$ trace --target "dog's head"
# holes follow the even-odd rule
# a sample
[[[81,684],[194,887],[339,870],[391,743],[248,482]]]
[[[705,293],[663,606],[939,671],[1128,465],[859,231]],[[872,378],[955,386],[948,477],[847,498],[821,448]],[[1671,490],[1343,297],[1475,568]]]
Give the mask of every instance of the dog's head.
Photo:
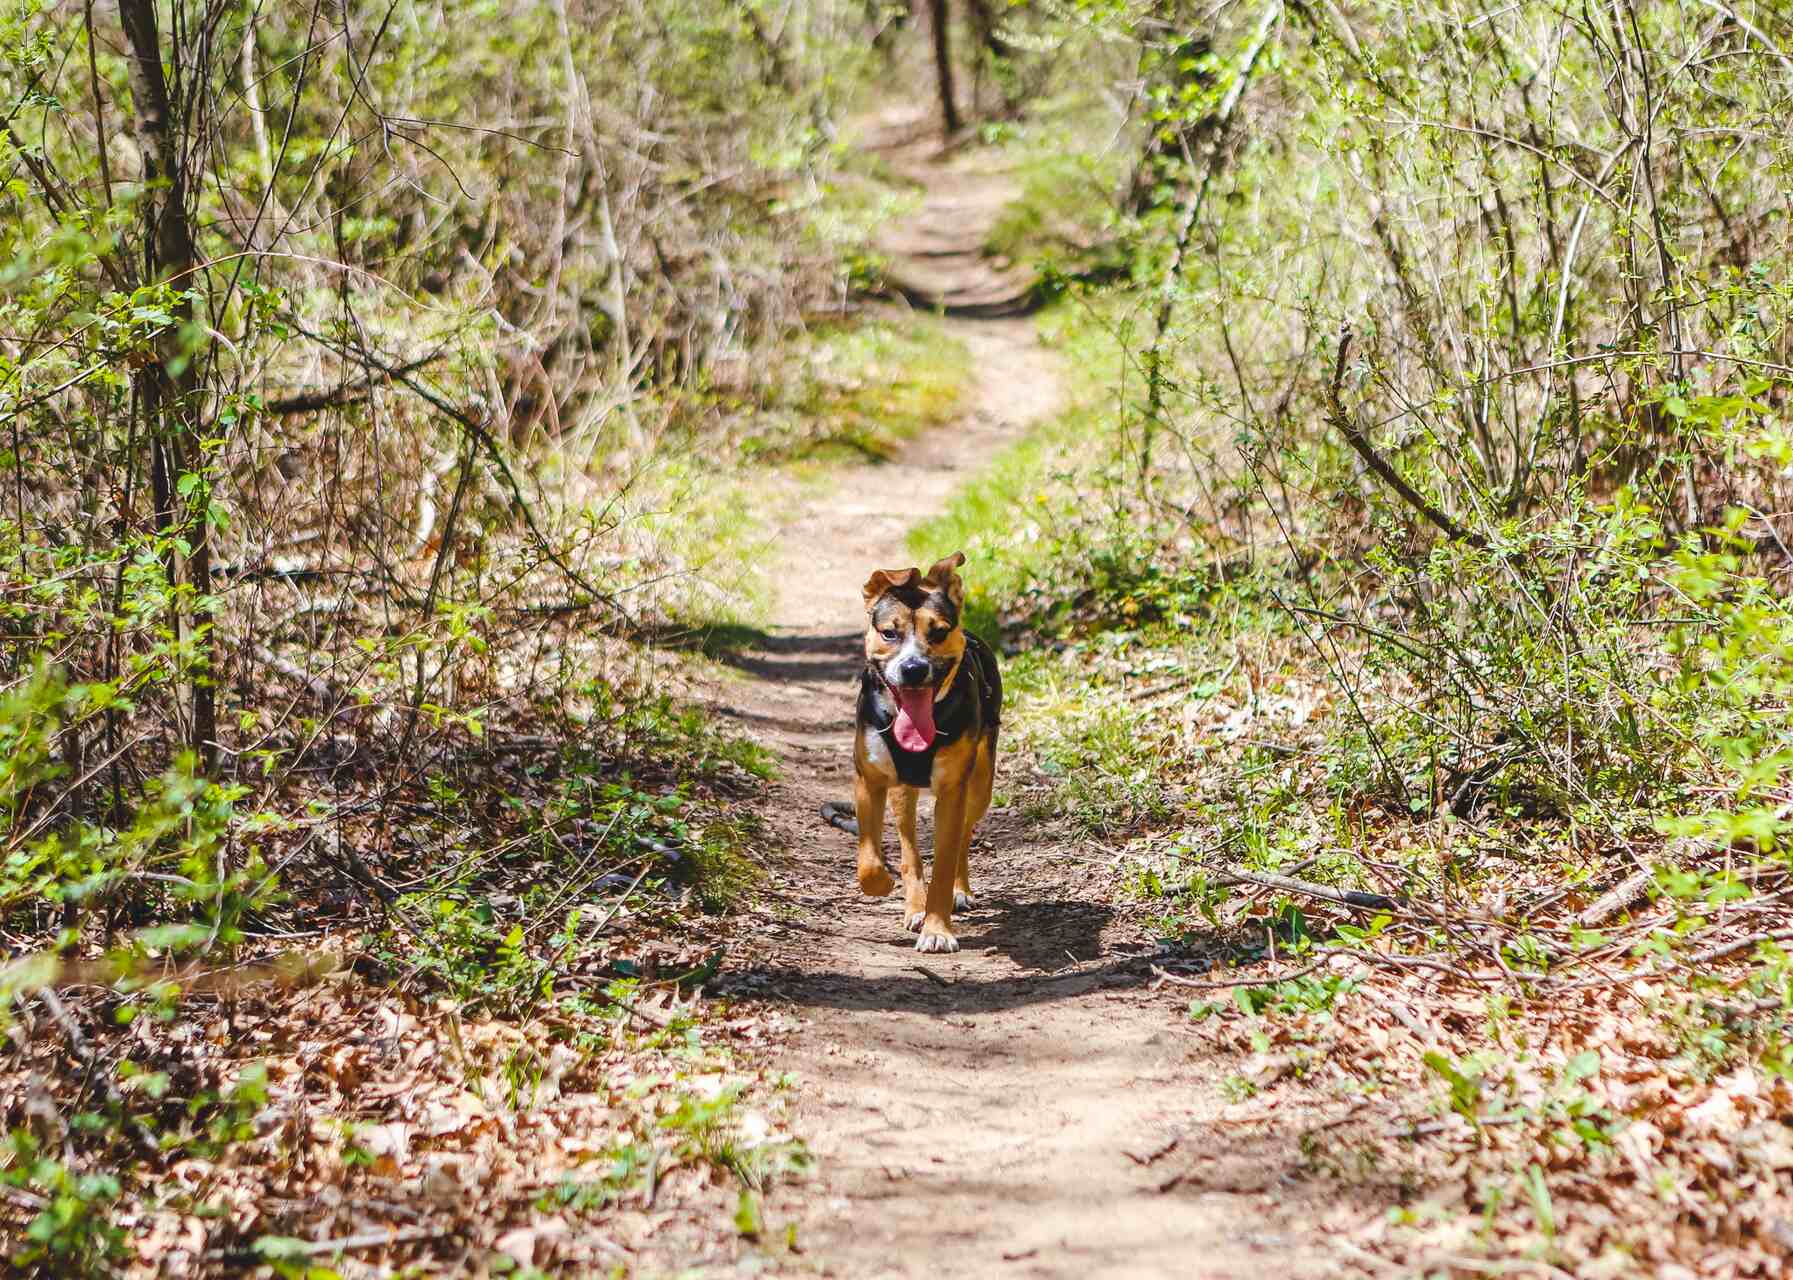
[[[894,732],[899,744],[908,750],[925,750],[935,740],[933,702],[948,691],[964,654],[965,636],[960,622],[965,588],[955,571],[966,559],[959,551],[935,563],[924,575],[916,568],[874,571],[862,590],[869,620],[864,642],[868,668],[889,692],[896,705]]]

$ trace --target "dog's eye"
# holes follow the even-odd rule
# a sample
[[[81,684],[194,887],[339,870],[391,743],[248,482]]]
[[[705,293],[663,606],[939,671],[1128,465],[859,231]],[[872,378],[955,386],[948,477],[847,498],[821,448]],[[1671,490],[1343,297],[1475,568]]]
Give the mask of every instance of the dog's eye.
[[[944,642],[950,634],[951,628],[947,627],[935,627],[930,630],[929,635],[929,642],[936,645]]]
[[[895,641],[899,635],[898,629],[894,626],[879,628],[879,633],[882,638],[888,641]]]

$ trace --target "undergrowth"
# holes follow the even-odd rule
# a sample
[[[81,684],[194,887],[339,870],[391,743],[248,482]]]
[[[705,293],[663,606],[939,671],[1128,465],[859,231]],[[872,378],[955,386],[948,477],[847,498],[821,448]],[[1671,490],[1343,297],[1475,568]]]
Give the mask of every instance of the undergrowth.
[[[1279,1098],[1314,1118],[1294,1167],[1349,1194],[1395,1205],[1384,1217],[1338,1209],[1326,1221],[1374,1250],[1400,1257],[1529,1257],[1578,1274],[1613,1274],[1699,1248],[1722,1219],[1740,1233],[1739,1266],[1771,1267],[1765,1233],[1782,1207],[1774,1172],[1790,1157],[1782,1120],[1793,1096],[1793,966],[1786,948],[1793,622],[1776,563],[1758,558],[1746,511],[1680,535],[1635,489],[1569,497],[1556,518],[1476,544],[1415,541],[1398,523],[1378,524],[1360,563],[1276,541],[1251,553],[1217,554],[1192,516],[1126,485],[1128,436],[1088,412],[1035,437],[970,486],[919,540],[973,549],[973,617],[1007,648],[1005,734],[1018,758],[1004,787],[1025,816],[1121,849],[1119,889],[1146,907],[1160,940],[1161,982],[1203,988],[1186,1006],[1220,1055],[1236,1055],[1220,1093],[1242,1115]],[[1760,385],[1748,397],[1690,399],[1677,412],[1712,424],[1707,448],[1774,454],[1776,391]],[[1386,595],[1373,612],[1350,609],[1352,573],[1372,575]],[[1253,457],[1207,480],[1215,494],[1251,491]],[[1663,1205],[1689,1226],[1665,1232]]]

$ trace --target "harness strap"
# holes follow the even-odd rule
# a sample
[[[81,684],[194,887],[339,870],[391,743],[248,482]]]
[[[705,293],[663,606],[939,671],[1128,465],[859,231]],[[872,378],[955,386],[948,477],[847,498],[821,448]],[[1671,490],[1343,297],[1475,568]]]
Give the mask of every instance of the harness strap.
[[[964,665],[964,649],[955,662],[952,671],[942,683],[933,701],[937,703],[950,696],[953,684]]]

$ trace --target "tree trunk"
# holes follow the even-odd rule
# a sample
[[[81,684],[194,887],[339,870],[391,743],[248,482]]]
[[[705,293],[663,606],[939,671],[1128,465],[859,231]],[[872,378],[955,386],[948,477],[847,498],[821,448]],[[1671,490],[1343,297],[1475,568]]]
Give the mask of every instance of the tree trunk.
[[[130,50],[129,69],[137,138],[143,165],[144,282],[171,282],[183,292],[195,287],[195,255],[188,213],[185,174],[162,60],[155,0],[117,0],[118,16]],[[182,334],[193,314],[185,299],[173,311],[175,322],[158,340],[158,358],[135,374],[151,450],[151,467],[158,532],[167,535],[183,522],[180,509],[187,499],[180,493],[181,476],[204,465],[199,439],[199,383],[194,361],[181,350]],[[190,700],[188,742],[209,774],[216,766],[215,643],[208,627],[201,642],[205,668],[184,692]],[[211,596],[209,524],[203,512],[184,532],[189,545],[185,567],[196,603]],[[176,603],[176,636],[184,640],[198,624]],[[180,567],[171,552],[166,562],[172,586]],[[204,506],[204,481],[196,493]]]
[[[963,125],[955,100],[950,46],[948,0],[930,0],[931,24],[939,93],[945,129],[948,134],[956,133]]]

